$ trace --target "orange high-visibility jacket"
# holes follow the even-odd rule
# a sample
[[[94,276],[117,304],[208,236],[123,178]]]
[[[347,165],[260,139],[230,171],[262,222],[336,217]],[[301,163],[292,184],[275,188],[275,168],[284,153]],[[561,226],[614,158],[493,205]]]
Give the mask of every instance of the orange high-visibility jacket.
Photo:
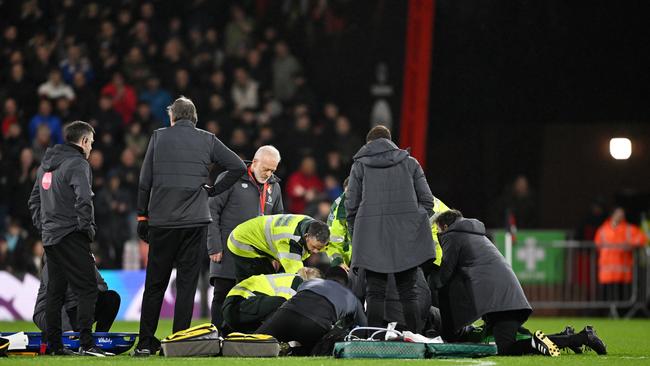
[[[599,256],[598,265],[599,263],[598,280],[600,284],[631,283],[633,277],[634,260],[633,253],[634,247],[642,246],[646,244],[648,239],[644,233],[640,228],[625,221],[621,221],[616,227],[612,226],[611,220],[608,220],[598,228],[595,237],[595,243],[598,248]]]

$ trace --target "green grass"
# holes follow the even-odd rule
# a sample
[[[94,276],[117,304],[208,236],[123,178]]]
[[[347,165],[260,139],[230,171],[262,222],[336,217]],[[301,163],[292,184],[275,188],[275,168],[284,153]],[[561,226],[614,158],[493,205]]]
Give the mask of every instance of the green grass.
[[[609,354],[605,356],[598,356],[592,352],[581,355],[566,353],[557,358],[538,356],[514,357],[492,357],[480,359],[436,360],[339,360],[325,357],[309,358],[247,359],[227,358],[165,358],[156,356],[145,359],[134,359],[124,355],[106,359],[75,357],[13,357],[0,359],[0,365],[64,365],[69,366],[120,365],[134,364],[147,365],[190,365],[194,366],[207,365],[240,366],[256,365],[273,366],[323,366],[327,365],[364,366],[386,366],[401,363],[423,363],[443,365],[478,365],[482,366],[503,365],[532,365],[536,366],[549,365],[650,365],[650,320],[620,320],[593,318],[534,318],[525,324],[531,331],[541,329],[548,333],[560,331],[567,325],[572,325],[578,330],[588,323],[594,326],[607,345]],[[36,331],[35,326],[30,322],[0,322],[0,331]],[[138,322],[116,322],[112,331],[137,332]],[[161,321],[157,334],[160,339],[171,331],[171,321]],[[197,320],[193,325],[199,324],[203,321]]]

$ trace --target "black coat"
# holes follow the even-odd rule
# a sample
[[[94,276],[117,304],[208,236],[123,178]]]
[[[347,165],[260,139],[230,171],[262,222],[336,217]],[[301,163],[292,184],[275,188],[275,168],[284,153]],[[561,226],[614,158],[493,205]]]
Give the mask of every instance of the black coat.
[[[222,194],[209,199],[209,205],[213,221],[208,227],[208,237],[207,242],[208,254],[215,254],[219,252],[224,252],[220,263],[210,262],[210,278],[217,278],[235,279],[234,272],[234,262],[233,257],[226,245],[228,237],[234,228],[245,221],[260,215],[260,186],[247,172],[240,177],[238,181]],[[278,179],[274,174],[268,181],[264,211],[264,215],[280,214],[284,213],[281,190]],[[217,182],[223,178],[223,173],[217,178]]]
[[[422,169],[416,159],[411,157],[407,151],[399,149],[392,141],[382,138],[364,145],[354,157],[345,204],[349,229],[352,237],[352,266],[382,273],[396,273],[412,268],[435,258],[435,249],[428,217],[432,212],[434,200]]]
[[[464,326],[472,323],[487,313],[516,310],[520,310],[524,317],[523,321],[529,316],[532,311],[521,286],[512,269],[491,241],[487,238],[484,223],[474,219],[460,219],[449,227],[445,232],[439,235],[443,253],[440,271],[440,279],[442,286],[441,296],[441,314],[444,326],[457,330]],[[446,294],[446,299],[442,300],[442,294]],[[444,302],[448,306],[442,306]]]
[[[208,192],[201,186],[208,183],[209,168],[213,162],[228,170],[222,180],[214,187],[217,195],[231,187],[246,170],[243,161],[211,133],[197,128],[188,120],[179,120],[171,127],[155,130],[149,142],[140,173],[137,207],[139,215],[149,216],[149,226],[173,228],[192,227],[206,225],[212,221],[208,204]]]
[[[34,225],[41,234],[44,246],[56,245],[67,235],[76,231],[85,233],[92,242],[95,235],[94,206],[92,201],[93,193],[91,189],[92,179],[90,167],[80,146],[69,144],[61,144],[48,149],[37,172],[37,178],[32,190],[28,203]]]

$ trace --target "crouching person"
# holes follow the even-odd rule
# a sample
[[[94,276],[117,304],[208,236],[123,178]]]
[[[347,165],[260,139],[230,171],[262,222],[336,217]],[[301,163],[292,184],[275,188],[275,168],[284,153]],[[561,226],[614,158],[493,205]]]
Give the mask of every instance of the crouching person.
[[[109,290],[105,281],[97,269],[95,267],[95,274],[97,281],[98,294],[95,304],[94,310],[95,332],[109,332],[112,325],[118,313],[121,301],[119,294],[113,290]],[[45,263],[42,272],[41,279],[33,316],[33,320],[36,325],[41,331],[45,332],[47,328],[46,315],[47,289],[49,280],[47,259],[45,256]],[[65,295],[61,316],[61,329],[64,331],[79,331],[79,326],[77,321],[78,297],[74,295],[72,289],[68,286]]]
[[[571,328],[562,333],[547,336],[539,330],[531,333],[522,327],[533,311],[518,280],[511,267],[487,237],[484,224],[478,220],[464,218],[458,210],[450,210],[434,216],[443,253],[440,271],[440,308],[442,320],[442,337],[448,342],[460,342],[467,341],[466,327],[480,318],[484,319],[486,335],[493,335],[500,355],[515,355],[538,354],[549,356],[560,356],[559,348],[569,348],[575,351],[584,346],[591,348],[599,354],[607,354],[605,345],[590,325],[576,335]],[[517,331],[529,334],[532,338],[517,340]]]
[[[233,331],[248,333],[252,332],[260,326],[264,320],[274,313],[282,304],[295,295],[298,288],[304,281],[321,277],[320,272],[316,269],[308,267],[303,267],[295,274],[285,273],[253,276],[235,285],[228,293],[222,309],[225,325],[224,329],[228,332]]]
[[[339,267],[332,267],[326,275],[326,279],[314,279],[304,282],[298,289],[297,293],[280,307],[276,312],[257,329],[254,333],[271,335],[283,342],[297,341],[302,346],[294,354],[308,355],[321,338],[331,330],[334,325],[341,321],[350,324],[362,326],[367,326],[367,319],[361,304],[354,294],[346,287],[348,279],[346,271]]]

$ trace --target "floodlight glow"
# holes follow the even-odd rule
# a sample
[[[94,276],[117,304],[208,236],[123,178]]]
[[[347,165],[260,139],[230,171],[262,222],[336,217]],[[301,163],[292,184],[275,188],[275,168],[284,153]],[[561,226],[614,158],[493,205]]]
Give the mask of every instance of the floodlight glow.
[[[619,160],[624,160],[628,159],[631,155],[632,149],[632,144],[629,138],[612,138],[610,141],[610,153],[613,158]]]

